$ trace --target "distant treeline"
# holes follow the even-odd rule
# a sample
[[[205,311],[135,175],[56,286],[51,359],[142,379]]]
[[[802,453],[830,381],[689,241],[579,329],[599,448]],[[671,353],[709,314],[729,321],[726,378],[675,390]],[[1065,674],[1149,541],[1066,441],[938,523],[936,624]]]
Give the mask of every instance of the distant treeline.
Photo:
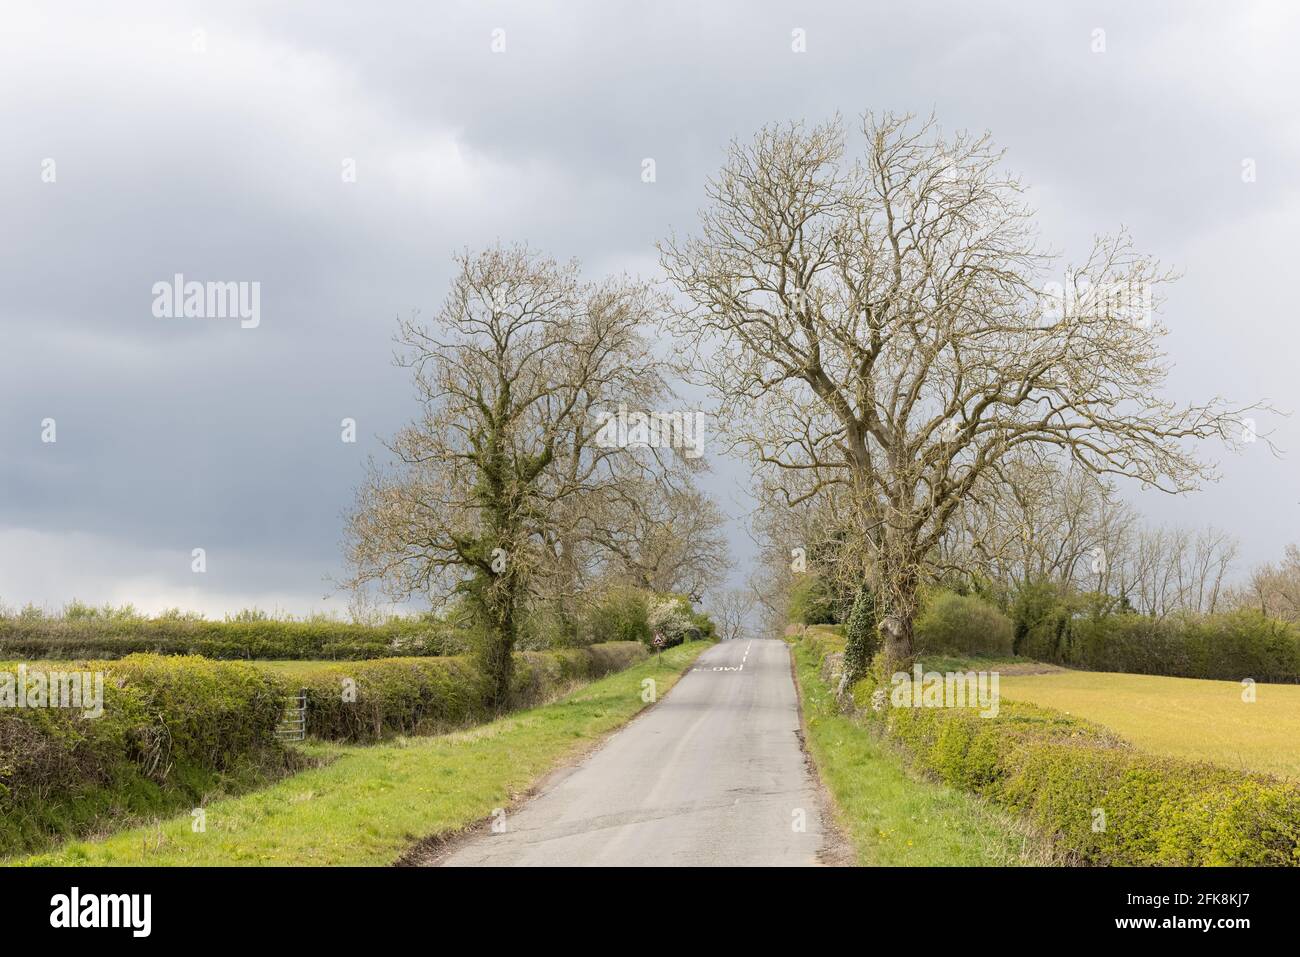
[[[1300,681],[1300,627],[1249,608],[1206,614],[1182,612],[1160,618],[1128,610],[1110,611],[1092,595],[1062,596],[1049,584],[1023,588],[1011,608],[1015,629],[1013,650],[1020,655],[1082,669],[1195,678],[1294,683]]]
[[[443,620],[431,614],[390,618],[370,625],[317,616],[300,621],[250,609],[219,622],[173,610],[158,617],[144,617],[131,606],[97,608],[74,602],[54,616],[29,607],[18,613],[0,614],[0,661],[33,660],[117,659],[131,654],[196,655],[219,660],[359,660],[400,657],[433,657],[463,654],[475,648],[476,634],[468,615],[452,612]],[[658,633],[665,648],[689,640],[715,638],[715,624],[681,595],[660,595],[633,587],[611,585],[564,612],[552,605],[538,605],[522,617],[519,650],[541,650],[587,646],[599,642],[636,640],[650,646]]]
[[[1262,682],[1300,683],[1300,627],[1248,607],[1209,614],[1180,612],[1161,617],[1138,613],[1109,596],[1092,593],[1069,593],[1053,582],[1026,585],[1008,594],[935,588],[926,597],[914,628],[917,653],[1016,655],[1086,670],[1239,681],[1247,677]],[[853,602],[823,578],[809,574],[795,583],[791,603],[792,620],[805,624],[844,624]]]

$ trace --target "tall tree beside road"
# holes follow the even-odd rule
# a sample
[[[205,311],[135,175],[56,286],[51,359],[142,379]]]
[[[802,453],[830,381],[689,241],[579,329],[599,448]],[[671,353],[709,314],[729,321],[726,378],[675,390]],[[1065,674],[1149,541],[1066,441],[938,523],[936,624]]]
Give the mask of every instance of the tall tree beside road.
[[[1124,476],[1173,493],[1188,490],[1214,474],[1190,449],[1190,441],[1217,437],[1232,447],[1241,440],[1245,414],[1219,398],[1183,405],[1160,397],[1167,371],[1155,309],[1159,285],[1172,277],[1154,259],[1136,252],[1126,235],[1100,238],[1080,264],[1059,269],[1039,244],[1020,181],[1001,169],[1001,154],[984,134],[944,136],[932,121],[867,114],[862,123],[863,155],[849,163],[844,125],[837,119],[814,127],[799,123],[765,128],[749,143],[733,143],[721,173],[709,183],[698,235],[661,242],[661,262],[689,304],[674,318],[678,333],[696,343],[697,373],[719,396],[723,423],[757,463],[766,486],[792,505],[837,489],[878,570],[881,654],[887,667],[901,665],[912,655],[912,626],[927,562],[971,493],[1004,462],[1024,449],[1050,451],[1094,476]]]
[[[484,634],[481,651],[492,702],[503,706],[510,690],[513,652],[528,599],[541,584],[571,576],[573,565],[568,559],[589,541],[581,501],[606,502],[629,482],[649,480],[657,470],[657,451],[628,449],[596,442],[599,415],[620,405],[646,409],[666,395],[666,364],[653,356],[640,330],[660,318],[660,299],[645,285],[620,279],[593,283],[580,281],[576,264],[562,265],[519,247],[499,247],[459,258],[460,269],[437,321],[427,326],[414,320],[401,323],[402,362],[413,370],[422,415],[392,440],[393,465],[372,465],[347,526],[345,545],[355,587],[378,582],[393,599],[465,597]]]

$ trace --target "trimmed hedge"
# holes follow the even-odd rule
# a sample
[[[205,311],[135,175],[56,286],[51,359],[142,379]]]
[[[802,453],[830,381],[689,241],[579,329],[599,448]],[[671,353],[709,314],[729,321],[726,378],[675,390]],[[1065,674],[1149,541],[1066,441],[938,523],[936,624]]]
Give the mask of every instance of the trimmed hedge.
[[[887,722],[889,735],[903,744],[921,766],[945,782],[985,796],[1026,816],[1084,862],[1103,865],[1167,866],[1300,866],[1300,786],[1264,775],[1243,773],[1202,763],[1163,758],[1135,751],[1099,727],[1047,708],[1003,700],[997,717],[985,719],[969,709],[889,708]]]
[[[94,661],[58,666],[65,671],[103,672],[103,715],[88,718],[80,708],[0,708],[0,854],[22,849],[46,833],[74,831],[108,811],[151,812],[195,800],[224,773],[242,773],[252,766],[284,769],[290,762],[274,736],[284,705],[284,688],[277,678],[246,664],[209,661],[202,658],[134,655],[118,661]],[[15,665],[0,669],[14,673]]]
[[[256,618],[214,621],[183,617],[141,618],[128,608],[103,612],[72,603],[61,617],[26,616],[0,617],[0,660],[48,660],[115,659],[138,653],[173,655],[195,654],[218,660],[368,660],[401,657],[440,657],[468,653],[478,639],[473,628],[423,617],[395,618],[374,627],[320,618],[303,621]],[[673,634],[681,640],[712,639],[716,630],[707,615],[696,612],[685,595],[659,595],[630,586],[612,586],[602,590],[566,613],[548,605],[531,610],[521,621],[517,650],[586,646],[608,641],[640,641],[649,645],[653,636],[648,618],[652,607],[673,604]]]
[[[950,708],[871,708],[872,682],[869,677],[853,688],[853,701],[866,725],[898,742],[923,770],[951,785],[971,791],[1026,816],[1071,855],[1089,864],[1153,866],[1256,865],[1300,866],[1300,785],[1261,774],[1243,773],[1208,764],[1154,756],[1136,750],[1100,726],[1051,709],[1023,702],[1001,700],[997,717],[981,718],[975,710]],[[835,635],[810,635],[805,640],[808,652],[828,665],[843,647]]]
[[[375,626],[329,621],[212,621],[177,619],[19,618],[0,619],[0,659],[114,659],[137,653],[176,655],[200,655],[215,659],[328,659],[351,660],[405,656],[435,656],[462,652],[461,637],[448,625],[416,619],[401,619]]]
[[[495,717],[483,704],[483,677],[471,657],[397,658],[325,665],[291,681],[247,663],[214,661],[194,656],[133,655],[119,660],[59,664],[60,671],[103,672],[103,714],[92,718],[72,708],[0,708],[0,856],[32,849],[56,835],[80,834],[127,815],[168,813],[197,803],[229,778],[251,785],[298,763],[274,735],[290,693],[305,685],[308,692],[308,730],[313,737],[352,742],[372,741],[390,734],[439,732]],[[625,668],[649,656],[641,642],[614,642],[583,648],[518,655],[510,707],[526,707],[564,692],[575,685]],[[344,701],[345,678],[352,682],[353,700]],[[0,666],[13,673],[17,665]]]
[[[390,734],[436,733],[490,719],[496,713],[485,705],[484,679],[471,656],[434,659],[392,659],[333,665],[315,670],[301,682],[308,695],[308,732],[313,737],[352,742],[373,741]],[[543,652],[526,652],[517,656],[510,708],[526,707],[560,693],[572,686],[623,669],[648,656],[640,642],[613,642],[589,647]]]

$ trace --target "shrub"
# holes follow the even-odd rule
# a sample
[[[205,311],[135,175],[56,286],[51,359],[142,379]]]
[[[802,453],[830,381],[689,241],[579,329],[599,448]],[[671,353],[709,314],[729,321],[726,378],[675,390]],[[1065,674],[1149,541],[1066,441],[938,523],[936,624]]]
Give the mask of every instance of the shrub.
[[[806,625],[829,624],[838,624],[839,620],[836,596],[834,591],[822,576],[812,573],[807,573],[796,579],[791,589],[789,613],[792,621]]]
[[[1049,620],[1054,620],[1061,612],[1061,598],[1058,588],[1051,582],[1040,581],[1027,583],[1019,589],[1012,604],[1011,613],[1014,625],[1013,654],[1053,661],[1054,648],[1049,651],[1050,640],[1045,644],[1048,634],[1055,636],[1055,627],[1046,625]]]
[[[313,737],[345,741],[371,741],[395,733],[435,732],[468,725],[495,716],[484,704],[483,676],[470,657],[368,660],[313,668],[290,682],[252,665],[186,656],[133,655],[116,661],[92,661],[63,666],[68,670],[104,672],[104,711],[100,717],[85,717],[79,708],[7,708],[0,711],[0,855],[31,849],[56,835],[77,834],[130,814],[161,813],[197,803],[232,775],[252,783],[291,767],[296,759],[278,743],[275,732],[290,692],[305,687],[308,694],[308,731]],[[579,648],[519,655],[509,705],[524,708],[569,690],[572,686],[628,667],[649,654],[641,642],[614,642]]]
[[[1230,680],[1251,677],[1259,681],[1300,681],[1300,630],[1295,625],[1253,610],[1240,610],[1229,613],[1206,616],[1188,623],[1193,669],[1203,677],[1224,677]]]
[[[996,718],[981,718],[973,709],[889,708],[877,713],[870,706],[870,679],[855,685],[853,695],[861,719],[902,746],[922,769],[948,784],[977,793],[1027,817],[1056,840],[1061,849],[1083,862],[1100,865],[1241,866],[1300,866],[1300,787],[1290,781],[1137,752],[1105,728],[1052,709],[1023,702],[1002,700]],[[810,634],[802,644],[818,663],[832,660],[843,646],[837,637],[824,633]]]
[[[584,644],[607,641],[635,641],[647,644],[651,641],[652,635],[648,619],[650,596],[647,592],[628,586],[611,586],[600,593],[585,611],[579,624],[579,634]]]
[[[687,634],[687,640],[698,640],[713,641],[717,640],[717,631],[715,623],[707,613],[696,611],[692,608],[690,612],[691,626]]]
[[[1048,586],[1030,586],[1022,590],[1015,605],[1015,652],[1037,659],[1092,670],[1213,679],[1236,680],[1249,677],[1259,681],[1300,682],[1300,631],[1291,624],[1248,609],[1208,615],[1180,615],[1159,619],[1134,613],[1099,613],[1099,603],[1090,596],[1060,597]]]
[[[676,596],[667,596],[652,600],[648,612],[648,626],[653,637],[662,637],[664,647],[670,647],[684,642],[693,625],[689,603]]]
[[[1062,663],[1073,664],[1093,670],[1181,676],[1193,676],[1196,671],[1189,653],[1188,635],[1180,622],[1169,619],[1162,620],[1135,614],[1098,617],[1080,617],[1067,620],[1061,631],[1062,639],[1057,657]]]
[[[914,626],[915,646],[918,653],[978,654],[1008,656],[1013,653],[1013,622],[990,603],[973,595],[960,595],[949,592],[940,592],[932,598]]]
[[[878,620],[875,596],[869,584],[864,581],[859,586],[845,626],[845,667],[850,673],[861,674],[867,669],[876,652],[878,644]]]
[[[8,708],[0,716],[15,739],[31,740],[29,732],[16,728],[20,722],[36,728],[49,739],[44,747],[47,758],[63,748],[68,760],[53,760],[54,765],[77,768],[77,777],[106,781],[128,765],[155,782],[165,783],[174,767],[185,766],[224,770],[243,757],[276,746],[274,731],[283,709],[284,687],[278,678],[247,665],[212,661],[197,657],[133,655],[118,661],[79,662],[61,667],[82,672],[104,672],[103,715],[88,718],[77,708]],[[49,781],[45,775],[18,771],[27,765],[29,755],[7,749],[0,753],[0,795],[13,796],[43,789]]]
[[[357,624],[320,617],[303,620],[276,619],[257,609],[247,609],[223,621],[209,621],[172,610],[152,619],[138,617],[130,607],[99,609],[73,602],[62,617],[47,617],[38,609],[16,616],[0,617],[0,658],[65,660],[121,658],[131,654],[196,655],[223,660],[361,660],[400,657],[437,657],[463,654],[472,648],[474,629],[465,616],[451,615],[447,621],[433,615],[390,619],[375,625]],[[651,641],[648,613],[654,594],[631,587],[613,586],[572,615],[548,604],[532,609],[522,621],[519,648],[536,649],[580,646],[609,641]],[[674,596],[683,616],[678,631],[688,639],[712,637],[715,626],[706,616],[696,613],[684,597]]]
[[[492,712],[485,704],[485,690],[481,671],[470,657],[423,659],[385,659],[333,665],[312,671],[300,681],[307,694],[308,733],[313,737],[344,741],[376,740],[386,734],[441,731],[487,719]]]
[[[168,657],[135,654],[105,667],[108,679],[122,689],[137,689],[152,722],[152,730],[136,738],[143,758],[152,758],[151,766],[164,778],[168,764],[179,762],[222,771],[237,757],[274,746],[274,733],[284,708],[285,684],[276,676],[245,664],[214,661],[195,656]]]
[[[522,664],[516,669],[512,690],[510,706],[516,708],[530,707],[563,693],[576,684],[587,682],[623,670],[648,657],[648,652],[644,644],[637,642],[607,642],[586,647],[524,654]]]
[[[1056,746],[1038,745],[1022,749],[1014,774],[1008,775],[1001,788],[1001,800],[1013,809],[1026,811],[1039,826],[1058,836],[1061,843],[1086,861],[1103,865],[1170,866],[1294,866],[1300,863],[1300,788],[1280,780],[1123,750],[1074,745]]]
[[[690,601],[683,595],[669,594],[650,598],[647,614],[647,625],[652,641],[654,635],[661,635],[664,639],[663,647],[670,647],[687,641],[715,639],[716,630],[712,620],[705,614],[695,611]]]
[[[518,623],[515,647],[519,651],[579,646],[583,643],[579,634],[580,623],[579,616],[568,614],[558,606],[547,604],[527,610]],[[490,637],[480,631],[477,637],[482,641],[488,641]]]

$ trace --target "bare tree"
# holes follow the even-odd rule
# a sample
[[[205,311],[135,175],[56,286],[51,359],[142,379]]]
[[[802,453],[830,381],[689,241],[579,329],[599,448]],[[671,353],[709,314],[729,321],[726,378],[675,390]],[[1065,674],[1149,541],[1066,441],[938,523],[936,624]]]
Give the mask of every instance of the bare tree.
[[[1126,602],[1136,611],[1159,618],[1175,612],[1212,613],[1220,606],[1228,573],[1239,549],[1234,537],[1219,529],[1154,528],[1140,523],[1133,508],[1116,497],[1111,486],[1075,466],[1063,470],[1048,462],[1015,457],[992,472],[995,478],[974,491],[954,520],[941,546],[940,567],[982,573],[1011,592],[1030,582],[1049,581],[1064,591],[1088,592]]]
[[[751,593],[745,589],[725,589],[712,597],[710,604],[714,619],[723,640],[740,640],[749,634],[749,622],[754,605]]]
[[[1125,595],[1137,611],[1160,619],[1177,612],[1211,613],[1217,610],[1224,590],[1224,580],[1238,552],[1238,543],[1230,534],[1212,527],[1197,532],[1184,528],[1158,528],[1144,527],[1137,530],[1129,554],[1121,556]]]
[[[1253,571],[1244,587],[1235,590],[1231,597],[1232,603],[1244,607],[1257,608],[1261,613],[1300,624],[1300,547],[1292,544],[1287,546],[1282,561],[1276,564],[1266,563]]]
[[[758,564],[747,580],[747,591],[756,611],[762,634],[779,635],[783,633],[789,621],[790,592],[793,578],[787,562],[770,562],[767,555],[762,555]]]
[[[809,128],[802,124],[765,128],[751,144],[733,143],[723,171],[709,184],[698,237],[663,241],[661,262],[690,304],[676,318],[676,329],[696,342],[698,374],[719,393],[723,420],[791,504],[842,487],[881,570],[882,650],[887,665],[911,658],[911,628],[925,566],[962,504],[998,465],[1022,449],[1054,447],[1090,474],[1126,476],[1169,492],[1185,491],[1213,474],[1188,449],[1188,440],[1215,437],[1237,444],[1241,414],[1219,399],[1184,406],[1159,398],[1167,370],[1159,344],[1163,330],[1153,317],[1156,285],[1172,277],[1150,258],[1136,253],[1126,235],[1100,239],[1079,266],[1064,269],[1056,286],[1045,283],[1053,260],[1040,249],[1018,180],[1000,171],[1000,154],[985,136],[942,136],[933,122],[867,114],[861,126],[866,149],[860,162],[849,164],[840,120]]]
[[[1116,499],[1110,486],[1077,466],[1061,468],[1051,459],[1021,452],[990,468],[987,479],[974,489],[952,519],[935,562],[942,571],[977,572],[1012,591],[1032,581],[1050,581],[1062,586],[1108,592],[1116,559],[1124,550],[1134,517],[1132,508]]]
[[[1208,526],[1198,534],[1194,545],[1190,575],[1191,586],[1189,606],[1198,613],[1212,614],[1218,610],[1225,591],[1225,579],[1239,552],[1239,544],[1234,536],[1222,530]]]
[[[723,579],[730,565],[729,552],[723,528],[724,518],[718,506],[683,476],[664,473],[647,480],[626,483],[611,490],[603,519],[593,518],[592,540],[601,550],[608,577],[656,592],[686,594],[694,603]]]
[[[460,257],[460,269],[436,324],[427,327],[413,320],[401,323],[402,363],[413,369],[423,415],[392,440],[393,467],[373,466],[347,525],[345,545],[354,587],[376,581],[396,600],[425,595],[435,601],[462,594],[486,634],[481,653],[493,703],[501,707],[507,700],[521,616],[537,583],[573,572],[566,555],[576,554],[587,529],[573,521],[579,499],[597,499],[653,464],[631,450],[597,444],[592,412],[624,402],[641,406],[664,394],[664,366],[653,358],[638,329],[659,318],[660,301],[646,286],[622,280],[581,283],[576,264],[561,265],[516,246]]]

